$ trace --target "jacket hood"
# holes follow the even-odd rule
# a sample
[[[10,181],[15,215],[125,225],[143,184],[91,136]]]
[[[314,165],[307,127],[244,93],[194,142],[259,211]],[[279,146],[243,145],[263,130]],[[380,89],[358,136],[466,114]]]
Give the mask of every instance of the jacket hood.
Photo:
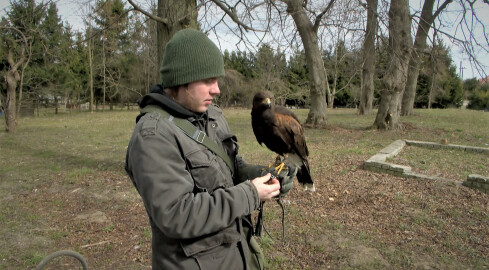
[[[162,85],[155,85],[150,88],[150,93],[142,97],[138,102],[139,107],[142,108],[146,107],[148,105],[156,105],[161,107],[173,116],[183,118],[187,118],[191,117],[200,118],[198,114],[190,111],[182,106],[167,95],[163,90]]]
[[[159,106],[175,117],[187,119],[192,122],[196,120],[203,119],[217,119],[222,115],[222,111],[215,105],[211,105],[207,111],[203,113],[196,113],[189,110],[179,104],[166,94],[163,90],[162,85],[155,85],[150,88],[150,93],[142,97],[138,102],[139,107],[142,108],[146,107],[148,105],[155,105]],[[136,120],[137,122],[142,115],[139,115]]]

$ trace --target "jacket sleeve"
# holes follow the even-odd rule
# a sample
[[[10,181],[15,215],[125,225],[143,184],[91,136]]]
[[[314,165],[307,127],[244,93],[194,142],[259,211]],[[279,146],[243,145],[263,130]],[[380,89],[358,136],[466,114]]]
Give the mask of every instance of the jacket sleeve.
[[[235,186],[218,189],[211,194],[207,192],[194,193],[194,185],[193,180],[186,167],[186,162],[179,149],[175,137],[154,127],[153,132],[140,128],[134,132],[127,150],[126,163],[126,169],[141,196],[150,217],[163,233],[169,237],[177,239],[189,239],[213,233],[230,226],[237,218],[249,214],[259,207],[259,199],[255,186],[249,181],[245,181]]]
[[[248,180],[252,180],[257,177],[264,175],[266,173],[264,173],[267,168],[266,166],[257,165],[249,164],[240,156],[238,155],[236,158],[237,171],[238,173],[236,179],[236,183],[241,183]]]

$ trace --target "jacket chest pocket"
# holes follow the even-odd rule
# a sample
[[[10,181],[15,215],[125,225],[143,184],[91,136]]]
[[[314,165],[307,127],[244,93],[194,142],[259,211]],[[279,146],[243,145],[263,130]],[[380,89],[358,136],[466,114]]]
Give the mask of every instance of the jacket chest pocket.
[[[219,188],[226,188],[233,184],[231,176],[224,173],[221,162],[218,161],[215,155],[205,148],[199,146],[187,153],[185,157],[187,162],[188,169],[191,174],[195,184],[195,188],[194,192],[201,192],[205,191],[210,193]]]

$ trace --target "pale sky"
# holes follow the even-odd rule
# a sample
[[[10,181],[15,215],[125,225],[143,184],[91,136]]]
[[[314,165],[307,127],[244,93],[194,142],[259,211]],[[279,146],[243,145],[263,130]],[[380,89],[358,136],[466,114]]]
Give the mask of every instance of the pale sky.
[[[59,13],[63,21],[67,21],[75,29],[83,29],[83,16],[89,12],[87,11],[88,4],[79,4],[90,0],[58,0],[57,5]],[[460,76],[460,71],[463,71],[463,79],[467,79],[475,77],[479,78],[481,77],[474,68],[470,66],[467,55],[464,55],[460,49],[456,47],[448,41],[445,43],[451,48],[452,58],[457,68],[457,72]],[[486,24],[489,28],[489,5],[483,4],[481,0],[478,0],[480,4],[478,10],[479,18],[485,21]],[[222,50],[227,49],[231,51],[236,49],[235,42],[232,37],[225,40],[221,39],[219,42]],[[485,73],[489,75],[489,54],[481,52],[480,51],[478,59],[486,66]],[[8,0],[0,0],[0,16],[5,16],[5,11],[10,5]],[[412,5],[417,0],[411,0]],[[483,35],[481,31],[481,39]],[[140,0],[139,3],[143,2]]]

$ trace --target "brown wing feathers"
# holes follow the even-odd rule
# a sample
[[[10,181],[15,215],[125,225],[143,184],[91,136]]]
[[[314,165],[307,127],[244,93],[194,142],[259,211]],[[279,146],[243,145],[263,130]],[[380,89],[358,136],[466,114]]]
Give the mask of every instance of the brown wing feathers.
[[[297,176],[299,182],[304,185],[305,189],[315,191],[313,181],[310,175],[309,165],[307,159],[309,154],[302,126],[297,118],[291,111],[284,107],[279,106],[275,106],[272,93],[268,91],[265,91],[256,93],[253,99],[253,107],[251,112],[252,120],[252,125],[253,131],[257,140],[260,144],[264,143],[269,149],[280,155],[297,155],[302,160]]]
[[[293,117],[289,115],[285,115],[278,113],[274,113],[277,120],[278,127],[280,130],[279,134],[284,137],[287,137],[284,140],[289,146],[293,150],[304,159],[308,157],[308,150],[306,145],[302,127],[298,121]]]

